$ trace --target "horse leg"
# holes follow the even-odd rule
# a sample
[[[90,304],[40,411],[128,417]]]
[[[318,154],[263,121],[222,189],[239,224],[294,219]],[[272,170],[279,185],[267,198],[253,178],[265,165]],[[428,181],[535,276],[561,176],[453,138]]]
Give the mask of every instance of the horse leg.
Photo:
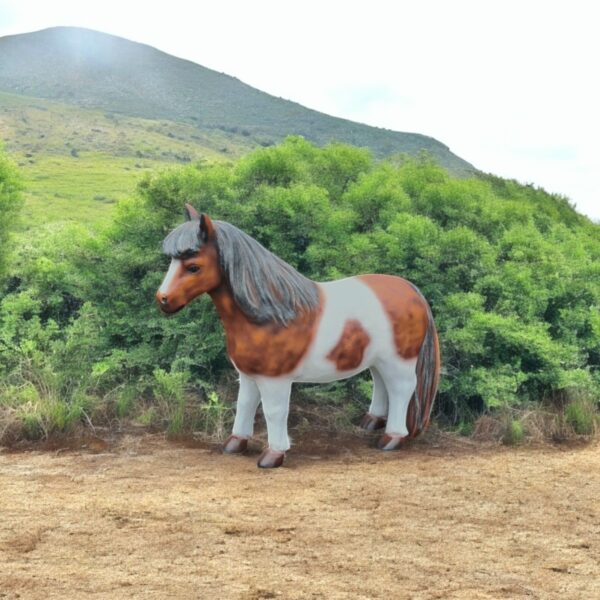
[[[285,454],[290,447],[290,443],[287,428],[287,424],[289,409],[289,401],[291,389],[291,381],[262,378],[258,383],[261,396],[262,407],[267,426],[268,436],[268,446],[259,457],[257,465],[261,468],[272,468],[282,466]]]
[[[252,436],[253,432],[255,415],[260,399],[260,394],[257,386],[254,380],[240,372],[240,380],[238,394],[236,413],[232,433],[225,442],[223,447],[224,453],[242,453],[247,449],[248,439]]]
[[[372,400],[368,411],[364,416],[360,424],[361,428],[367,431],[373,431],[385,427],[386,423],[386,418],[388,410],[388,394],[383,379],[378,371],[375,367],[371,367],[371,371],[373,382],[373,389]]]
[[[388,416],[385,433],[378,442],[378,447],[383,450],[395,450],[401,447],[409,434],[406,423],[407,413],[411,398],[417,384],[416,367],[416,359],[409,361],[394,358],[382,364],[378,364],[378,369],[385,383],[389,400]]]

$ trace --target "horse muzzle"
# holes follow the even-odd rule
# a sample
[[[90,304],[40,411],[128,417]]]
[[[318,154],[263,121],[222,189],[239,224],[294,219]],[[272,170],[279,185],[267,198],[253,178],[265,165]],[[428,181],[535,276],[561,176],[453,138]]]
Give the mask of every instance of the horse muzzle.
[[[172,302],[167,295],[164,294],[159,291],[156,295],[156,300],[158,304],[161,311],[166,314],[173,314],[179,311],[184,308],[185,304],[180,304],[178,305]]]

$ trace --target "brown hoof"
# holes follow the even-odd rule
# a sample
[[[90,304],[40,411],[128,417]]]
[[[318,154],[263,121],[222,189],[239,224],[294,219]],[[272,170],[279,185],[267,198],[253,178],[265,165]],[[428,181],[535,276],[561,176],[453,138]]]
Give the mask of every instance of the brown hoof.
[[[248,444],[248,439],[238,436],[232,434],[228,437],[223,446],[223,452],[229,454],[236,454],[246,452]]]
[[[259,458],[257,464],[259,468],[278,468],[283,464],[285,456],[285,452],[280,452],[270,449],[268,446],[262,453]]]
[[[376,416],[368,412],[363,416],[360,425],[361,428],[367,431],[373,431],[381,429],[385,427],[387,422],[385,418]]]
[[[379,440],[377,446],[380,449],[386,451],[391,451],[400,449],[405,443],[407,438],[402,436],[396,435],[392,435],[385,433]]]

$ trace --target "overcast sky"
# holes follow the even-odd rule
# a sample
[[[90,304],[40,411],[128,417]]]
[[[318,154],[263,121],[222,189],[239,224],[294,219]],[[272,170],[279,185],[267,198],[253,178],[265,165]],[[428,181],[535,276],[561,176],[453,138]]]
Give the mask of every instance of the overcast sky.
[[[60,25],[83,26],[127,37],[236,77],[257,88],[326,113],[377,126],[429,135],[448,145],[452,151],[482,170],[536,185],[568,197],[580,211],[600,221],[600,198],[597,181],[600,174],[600,87],[598,72],[600,48],[595,2],[571,1],[370,0],[366,1],[263,0],[75,1],[0,0],[0,36]]]

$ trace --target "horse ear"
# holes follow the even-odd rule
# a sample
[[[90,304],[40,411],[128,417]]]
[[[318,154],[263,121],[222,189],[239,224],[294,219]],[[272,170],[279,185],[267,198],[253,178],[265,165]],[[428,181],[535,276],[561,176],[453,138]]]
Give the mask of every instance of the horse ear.
[[[210,218],[204,213],[200,215],[200,238],[203,243],[207,242],[214,238],[214,226]]]
[[[188,221],[193,220],[197,220],[201,217],[200,216],[196,209],[190,204],[186,203],[185,206],[185,215]]]

